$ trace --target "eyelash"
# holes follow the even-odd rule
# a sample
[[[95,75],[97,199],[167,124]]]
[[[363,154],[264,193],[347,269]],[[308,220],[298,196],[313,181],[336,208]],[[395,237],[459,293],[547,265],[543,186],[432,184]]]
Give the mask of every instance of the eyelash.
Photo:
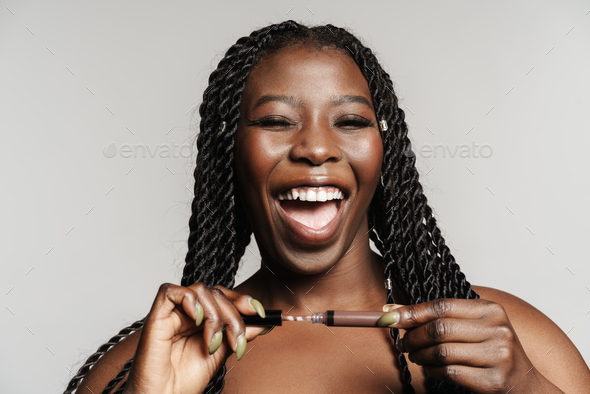
[[[294,125],[286,121],[277,119],[269,118],[262,118],[262,119],[249,123],[249,126],[275,127],[285,127],[292,126]],[[341,125],[351,126],[355,128],[364,128],[373,126],[375,124],[371,121],[366,119],[355,118],[357,119],[346,119],[341,121],[336,124]]]

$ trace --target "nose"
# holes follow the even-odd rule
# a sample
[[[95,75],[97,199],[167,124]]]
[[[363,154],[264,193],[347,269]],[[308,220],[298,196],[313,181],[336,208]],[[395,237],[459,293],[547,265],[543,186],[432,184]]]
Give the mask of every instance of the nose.
[[[317,124],[311,124],[305,126],[296,133],[290,152],[290,158],[294,161],[304,161],[316,166],[322,165],[323,163],[331,161],[336,162],[341,159],[341,151],[338,142],[338,135],[328,125],[324,126]]]

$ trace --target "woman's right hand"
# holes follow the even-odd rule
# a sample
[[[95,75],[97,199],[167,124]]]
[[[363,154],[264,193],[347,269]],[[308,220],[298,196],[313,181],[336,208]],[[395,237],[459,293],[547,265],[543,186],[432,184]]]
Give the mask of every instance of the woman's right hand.
[[[150,311],[144,324],[126,386],[125,394],[201,394],[210,380],[234,351],[238,360],[244,355],[246,343],[265,331],[265,327],[251,327],[246,328],[240,314],[264,316],[264,310],[261,304],[249,296],[240,294],[221,286],[214,286],[210,289],[201,282],[186,287],[165,283],[160,288]]]

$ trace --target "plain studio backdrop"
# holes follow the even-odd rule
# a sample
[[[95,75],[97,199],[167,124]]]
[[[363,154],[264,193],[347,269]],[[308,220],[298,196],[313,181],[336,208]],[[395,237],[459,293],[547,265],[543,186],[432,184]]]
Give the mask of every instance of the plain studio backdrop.
[[[356,2],[304,3],[295,1],[221,2],[12,1],[3,1],[0,10],[0,107],[2,187],[2,245],[0,257],[1,336],[0,393],[60,393],[86,358],[122,328],[147,315],[160,283],[180,283],[185,256],[196,150],[193,144],[199,119],[196,111],[210,74],[229,46],[255,29],[288,19],[308,24],[331,24],[350,28],[374,51],[392,78],[408,124],[422,184],[451,251],[472,283],[503,289],[531,303],[558,324],[590,362],[590,266],[588,262],[590,131],[587,115],[590,104],[590,1],[450,2]],[[254,241],[245,254],[237,282],[241,282],[257,269],[261,259]]]

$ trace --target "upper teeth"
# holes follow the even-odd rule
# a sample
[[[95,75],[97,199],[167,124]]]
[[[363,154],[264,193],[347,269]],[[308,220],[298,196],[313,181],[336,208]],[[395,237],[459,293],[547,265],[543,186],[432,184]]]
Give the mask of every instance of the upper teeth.
[[[285,192],[278,194],[278,200],[295,200],[299,199],[301,201],[317,201],[322,202],[339,199],[344,199],[344,193],[335,187],[297,187]]]

